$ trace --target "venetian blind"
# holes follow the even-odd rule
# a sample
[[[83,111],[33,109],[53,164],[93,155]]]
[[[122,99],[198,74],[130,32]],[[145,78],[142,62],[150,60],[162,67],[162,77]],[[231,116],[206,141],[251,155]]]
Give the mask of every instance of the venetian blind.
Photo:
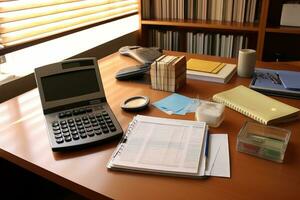
[[[12,1],[0,2],[0,44],[3,48],[31,41],[49,36],[85,26],[96,23],[127,15],[138,11],[138,0],[38,0],[40,1],[32,0],[16,0]]]

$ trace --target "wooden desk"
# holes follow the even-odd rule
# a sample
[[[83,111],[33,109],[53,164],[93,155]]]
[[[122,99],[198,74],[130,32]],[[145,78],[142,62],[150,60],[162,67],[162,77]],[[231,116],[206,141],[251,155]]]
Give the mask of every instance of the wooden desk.
[[[219,128],[211,129],[212,133],[228,133],[229,137],[231,168],[231,179],[211,177],[206,180],[197,180],[191,179],[109,171],[105,167],[118,141],[78,151],[66,153],[53,153],[50,149],[37,88],[0,105],[0,155],[11,162],[87,197],[92,199],[108,197],[114,199],[246,199],[300,199],[300,125],[299,120],[277,126],[293,130],[287,150],[284,164],[279,164],[247,155],[236,151],[236,145],[237,135],[244,121],[250,119],[226,107],[225,114],[226,118]],[[120,56],[116,53],[99,61],[103,81],[108,101],[124,130],[135,114],[123,112],[120,107],[122,100],[134,95],[147,95],[153,103],[171,93],[152,90],[149,85],[135,82],[123,82],[114,80],[114,74],[119,69],[136,63],[129,58]],[[191,97],[199,97],[203,99],[209,99],[214,94],[241,84],[248,85],[251,79],[239,78],[235,76],[227,85],[200,81],[188,80],[187,86],[180,91],[181,94]],[[194,119],[194,114],[183,116],[168,116],[152,106],[141,114],[170,118]],[[290,105],[300,108],[300,100],[275,98]],[[297,70],[296,66],[285,64],[291,69]],[[201,57],[218,61],[218,58],[208,57]],[[277,68],[281,68],[274,64],[268,65]],[[225,60],[230,63],[235,60]],[[265,63],[258,63],[259,67]]]

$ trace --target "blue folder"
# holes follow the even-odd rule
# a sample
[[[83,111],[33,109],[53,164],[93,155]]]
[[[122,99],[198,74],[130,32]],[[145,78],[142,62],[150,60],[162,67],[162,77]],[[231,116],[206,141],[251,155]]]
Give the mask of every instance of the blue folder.
[[[282,81],[283,85],[286,89],[293,90],[300,90],[300,72],[287,71],[281,70],[282,71],[278,71],[279,76],[281,81]]]
[[[283,70],[275,70],[260,68],[256,68],[255,71],[253,78],[249,86],[251,88],[258,91],[269,95],[280,96],[291,98],[295,98],[300,99],[300,90],[299,88],[297,89],[299,82],[297,79],[300,80],[300,76],[299,78],[300,73],[298,72]]]

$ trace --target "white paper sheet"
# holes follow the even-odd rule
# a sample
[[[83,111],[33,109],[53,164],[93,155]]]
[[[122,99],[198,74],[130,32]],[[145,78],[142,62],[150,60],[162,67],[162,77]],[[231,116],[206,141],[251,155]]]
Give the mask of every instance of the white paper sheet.
[[[210,134],[209,143],[209,152],[207,162],[207,168],[205,172],[206,175],[211,176],[225,177],[230,178],[230,163],[229,152],[228,139],[228,135],[226,134]]]
[[[141,169],[155,171],[161,171],[187,174],[189,173],[194,174],[198,174],[200,167],[200,174],[204,175],[204,168],[198,165],[200,164],[203,158],[201,155],[205,132],[206,128],[205,129],[206,124],[202,122],[158,118],[141,116],[139,115],[135,118],[134,127],[128,135],[126,143],[122,144],[123,146],[119,154],[114,158],[113,165],[121,168],[124,167],[128,169]]]

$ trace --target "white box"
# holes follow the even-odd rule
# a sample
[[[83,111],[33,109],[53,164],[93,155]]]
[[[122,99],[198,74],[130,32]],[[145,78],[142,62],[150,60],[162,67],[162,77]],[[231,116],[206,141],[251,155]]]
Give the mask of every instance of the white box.
[[[291,3],[287,4],[283,4],[282,10],[281,17],[280,25],[287,26],[293,26],[300,27],[300,4],[294,3]]]

